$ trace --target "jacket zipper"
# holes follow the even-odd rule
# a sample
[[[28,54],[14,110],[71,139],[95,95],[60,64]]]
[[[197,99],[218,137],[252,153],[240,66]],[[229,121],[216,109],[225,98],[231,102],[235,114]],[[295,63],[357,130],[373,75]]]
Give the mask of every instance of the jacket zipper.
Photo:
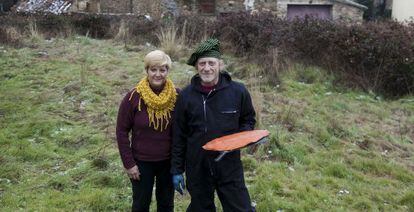
[[[203,105],[204,115],[205,125],[204,130],[206,134],[207,130],[207,123],[206,108],[206,102],[211,93],[216,89],[211,90],[209,93],[208,93],[206,97],[205,98],[203,94],[202,96],[203,100]]]

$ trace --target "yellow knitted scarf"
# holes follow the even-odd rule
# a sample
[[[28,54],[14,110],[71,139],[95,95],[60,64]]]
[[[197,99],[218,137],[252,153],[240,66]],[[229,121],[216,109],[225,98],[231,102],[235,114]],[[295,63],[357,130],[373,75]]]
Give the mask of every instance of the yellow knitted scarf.
[[[149,84],[147,77],[144,77],[137,85],[134,90],[131,94],[129,100],[131,100],[134,93],[136,92],[140,94],[138,106],[138,111],[141,111],[141,100],[142,98],[147,107],[147,111],[149,119],[149,126],[153,125],[153,129],[162,131],[166,129],[168,125],[171,118],[171,112],[174,108],[177,96],[176,90],[171,80],[167,78],[163,89],[160,94],[154,93]]]

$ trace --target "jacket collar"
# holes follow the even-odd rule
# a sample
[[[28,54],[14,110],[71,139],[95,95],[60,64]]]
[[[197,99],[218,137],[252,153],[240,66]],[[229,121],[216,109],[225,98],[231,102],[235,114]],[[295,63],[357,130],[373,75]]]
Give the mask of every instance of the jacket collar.
[[[215,86],[215,90],[219,90],[223,89],[228,86],[232,80],[230,75],[225,71],[220,71],[218,84]],[[192,77],[191,82],[191,87],[196,90],[200,92],[202,92],[201,85],[201,79],[198,73],[196,75]]]

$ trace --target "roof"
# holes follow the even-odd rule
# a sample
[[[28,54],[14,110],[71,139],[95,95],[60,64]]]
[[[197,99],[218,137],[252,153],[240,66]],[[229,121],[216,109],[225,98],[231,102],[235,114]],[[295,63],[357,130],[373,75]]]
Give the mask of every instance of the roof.
[[[348,5],[364,10],[368,9],[369,8],[361,4],[355,2],[351,0],[327,0],[328,2],[332,2],[332,4],[336,3],[340,3]],[[295,3],[304,4],[311,4],[312,1],[306,0],[289,0],[288,3],[291,4],[297,4]],[[318,4],[317,1],[312,4]]]
[[[361,4],[355,2],[351,0],[334,0],[334,1],[350,5],[364,10],[368,9],[369,8]]]
[[[39,12],[44,13],[48,13],[59,14],[68,12],[69,9],[72,4],[72,0],[23,0],[18,3],[16,10],[18,12],[37,13]]]

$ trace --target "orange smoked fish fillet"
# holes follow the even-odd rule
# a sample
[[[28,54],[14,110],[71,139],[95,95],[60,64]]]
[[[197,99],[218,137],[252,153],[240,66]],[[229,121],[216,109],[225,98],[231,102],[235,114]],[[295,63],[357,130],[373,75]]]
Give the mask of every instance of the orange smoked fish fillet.
[[[245,131],[238,133],[228,135],[221,137],[215,139],[210,141],[203,146],[203,149],[207,150],[216,151],[229,151],[239,149],[249,145],[250,144],[254,143],[265,137],[269,136],[269,131],[265,130],[254,130],[250,131]]]

